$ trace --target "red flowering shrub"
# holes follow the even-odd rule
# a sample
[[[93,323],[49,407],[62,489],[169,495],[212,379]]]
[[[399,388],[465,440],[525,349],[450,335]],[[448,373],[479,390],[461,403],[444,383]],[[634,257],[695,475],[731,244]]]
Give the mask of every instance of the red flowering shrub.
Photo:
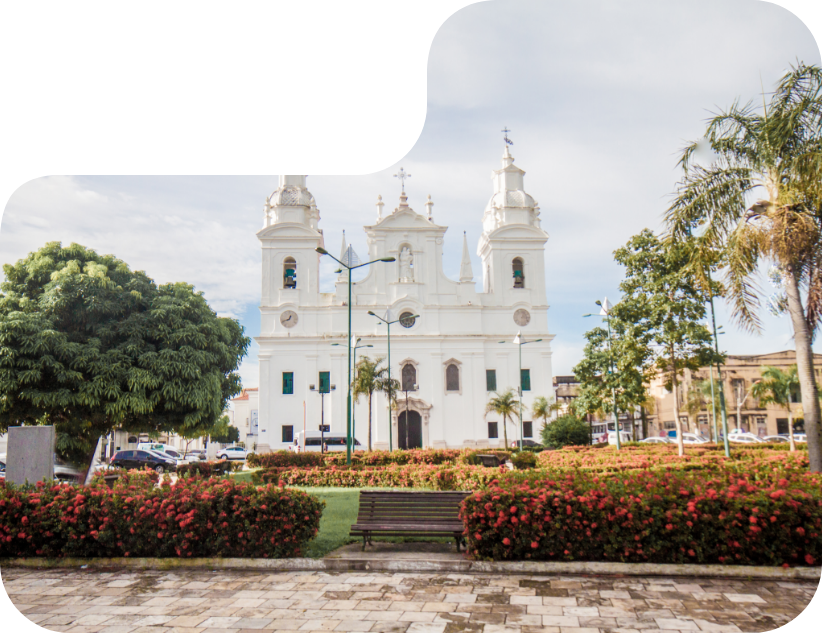
[[[13,556],[140,557],[263,557],[280,558],[300,555],[303,546],[317,534],[323,502],[300,491],[271,486],[257,487],[224,479],[188,478],[157,486],[149,475],[133,471],[117,481],[113,490],[97,477],[88,488],[62,484],[19,487],[7,485],[0,489],[0,558]]]
[[[378,466],[418,464],[438,465],[464,463],[463,458],[469,452],[461,449],[413,449],[409,450],[379,451],[356,451],[351,454],[352,466]],[[324,453],[312,452],[297,453],[289,451],[277,451],[269,453],[250,455],[247,459],[248,464],[253,467],[274,468],[339,466],[346,466],[347,456],[345,451]]]
[[[537,478],[513,477],[476,492],[465,500],[461,511],[470,554],[476,558],[498,560],[562,560],[769,565],[821,565],[821,475],[795,470],[772,472],[763,464],[753,472],[720,469],[706,473],[665,470],[642,470],[605,477],[583,472]]]

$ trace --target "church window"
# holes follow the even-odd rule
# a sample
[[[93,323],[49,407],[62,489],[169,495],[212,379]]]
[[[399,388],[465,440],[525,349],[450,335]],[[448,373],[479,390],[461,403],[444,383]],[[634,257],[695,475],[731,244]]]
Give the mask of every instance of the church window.
[[[284,288],[295,289],[297,288],[297,276],[296,271],[297,267],[295,259],[291,257],[287,257],[284,261]]]
[[[533,425],[532,421],[523,421],[523,438],[533,438]]]
[[[522,391],[531,391],[530,382],[530,369],[521,369],[521,387]]]
[[[486,390],[489,392],[497,392],[496,374],[496,370],[492,369],[486,371]]]
[[[282,377],[282,393],[285,395],[292,395],[294,392],[294,381],[293,372],[283,372]]]
[[[446,391],[460,391],[460,379],[458,366],[454,364],[449,364],[446,369]]]
[[[319,372],[319,377],[318,381],[319,385],[319,393],[330,393],[330,372],[326,371]]]
[[[410,328],[414,326],[416,322],[416,316],[411,312],[406,311],[401,314],[399,320],[401,325],[405,328]]]
[[[489,439],[498,439],[498,422],[488,422],[488,435]]]
[[[523,260],[518,257],[513,259],[512,263],[513,279],[513,288],[525,288],[524,265]]]
[[[293,425],[285,425],[281,427],[282,429],[282,443],[289,443],[293,442]]]
[[[417,380],[416,373],[416,369],[414,365],[410,363],[403,366],[401,375],[402,377],[402,391],[412,391],[415,389]]]

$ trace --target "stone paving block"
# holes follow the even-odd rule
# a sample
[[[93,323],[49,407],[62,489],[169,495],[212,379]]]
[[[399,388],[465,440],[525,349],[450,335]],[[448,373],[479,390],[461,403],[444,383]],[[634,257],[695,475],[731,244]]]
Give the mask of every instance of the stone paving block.
[[[579,619],[575,616],[543,615],[543,626],[573,627],[579,627]]]
[[[372,622],[356,620],[342,620],[333,630],[338,631],[351,633],[371,631],[370,630],[372,626]]]
[[[396,621],[403,622],[432,622],[435,616],[434,612],[410,611],[400,613]]]
[[[682,631],[699,630],[698,626],[694,621],[690,620],[658,618],[655,621],[661,629],[666,629]]]
[[[409,633],[444,633],[447,625],[445,624],[426,623],[418,622],[412,622],[406,630]]]

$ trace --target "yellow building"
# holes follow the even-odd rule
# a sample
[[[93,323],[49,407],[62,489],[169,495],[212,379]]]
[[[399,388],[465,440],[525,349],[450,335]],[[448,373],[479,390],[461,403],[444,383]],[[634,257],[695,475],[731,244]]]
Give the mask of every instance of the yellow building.
[[[785,371],[797,363],[794,349],[769,354],[748,356],[728,355],[725,365],[721,366],[721,379],[723,383],[729,430],[741,428],[761,436],[788,433],[788,412],[785,407],[762,404],[750,394],[752,385],[760,379],[762,366],[775,366]],[[710,373],[707,367],[695,372],[685,371],[678,385],[679,411],[684,431],[698,431],[711,438],[712,413],[710,397],[697,398],[698,381],[708,380]],[[655,402],[655,410],[649,417],[649,435],[663,435],[674,429],[673,394],[663,386],[664,376],[658,375],[650,386],[650,393]],[[802,417],[799,388],[793,399],[791,410],[793,418]],[[814,354],[815,378],[820,385],[821,373],[821,354]],[[802,422],[794,425],[796,430],[802,432]],[[722,432],[721,420],[718,413],[717,425]],[[713,368],[713,378],[718,379],[716,368]]]

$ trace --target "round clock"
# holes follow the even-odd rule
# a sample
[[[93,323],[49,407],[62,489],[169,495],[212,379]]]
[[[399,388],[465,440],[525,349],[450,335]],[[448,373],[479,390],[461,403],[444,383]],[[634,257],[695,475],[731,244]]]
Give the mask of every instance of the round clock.
[[[521,308],[515,311],[513,318],[515,323],[520,326],[525,326],[529,324],[530,320],[530,313],[526,310]]]
[[[411,312],[403,312],[399,318],[400,324],[405,328],[409,328],[413,327],[416,321],[415,315]]]
[[[283,326],[287,328],[293,327],[297,324],[298,320],[298,315],[294,311],[290,310],[285,310],[280,316],[280,321]]]

